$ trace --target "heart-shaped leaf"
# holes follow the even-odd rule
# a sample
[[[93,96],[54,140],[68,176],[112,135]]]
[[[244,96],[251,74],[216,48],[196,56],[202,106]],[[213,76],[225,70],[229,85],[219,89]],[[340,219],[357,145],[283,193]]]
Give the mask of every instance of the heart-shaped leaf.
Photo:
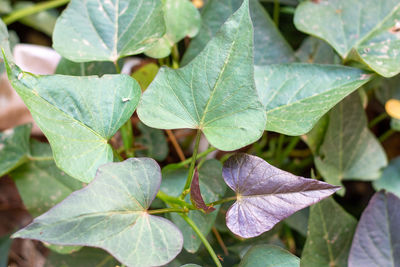
[[[138,114],[141,120],[150,127],[165,129],[190,128],[202,130],[210,143],[221,150],[234,150],[254,142],[262,135],[265,125],[266,118],[255,89],[253,77],[253,32],[248,7],[248,0],[245,0],[241,8],[235,13],[230,18],[221,28],[218,34],[210,41],[206,47],[191,63],[180,69],[175,70],[167,68],[161,68],[154,81],[144,93],[138,109]]]
[[[353,236],[358,222],[350,215],[338,204],[332,198],[328,198],[314,205],[310,209],[310,214],[308,232],[306,243],[303,250],[301,258],[301,265],[309,267],[331,266],[334,267],[347,267],[347,262]]]
[[[18,126],[13,129],[9,129],[2,132],[0,132],[0,177],[6,174],[19,166],[27,161],[29,156],[29,139],[32,127],[31,123],[26,125]]]
[[[231,207],[226,215],[226,222],[229,229],[235,234],[245,238],[255,237],[271,229],[275,224],[301,209],[311,205],[329,196],[340,188],[317,180],[300,177],[281,170],[269,164],[262,159],[258,157],[246,154],[236,154],[228,159],[225,163],[223,169],[223,177],[228,186],[237,193],[237,201]]]
[[[76,62],[99,61],[109,61],[116,62],[119,58],[127,56],[141,53],[152,46],[165,32],[165,25],[163,17],[162,4],[160,0],[119,0],[115,1],[105,0],[72,0],[68,6],[58,19],[54,30],[53,39],[53,47],[64,57]]]
[[[80,245],[98,247],[105,249],[124,264],[131,266],[156,266],[163,265],[169,262],[181,251],[183,239],[179,229],[169,221],[161,217],[150,215],[147,210],[158,192],[161,181],[161,173],[158,165],[154,160],[147,158],[132,158],[120,163],[111,163],[103,165],[98,169],[95,180],[85,188],[73,193],[62,202],[43,215],[35,219],[30,225],[14,234],[13,238],[30,238],[61,245]]]
[[[390,77],[400,73],[400,4],[398,0],[388,0],[382,1],[368,0],[364,1],[352,0],[320,0],[318,1],[305,1],[298,6],[295,13],[294,22],[297,28],[302,31],[323,39],[330,43],[339,54],[345,59],[356,59],[364,63],[382,76]]]
[[[87,76],[94,75],[101,76],[105,74],[116,74],[116,70],[114,64],[110,62],[96,62],[98,61],[90,62],[83,62],[77,63],[64,58],[62,58],[57,66],[55,73],[58,74],[68,75],[75,76]]]
[[[265,267],[267,263],[268,266],[279,267],[300,267],[300,262],[299,258],[289,252],[285,250],[280,247],[272,245],[256,245],[249,250],[245,255],[240,263],[239,267]]]
[[[399,266],[400,262],[400,234],[399,230],[400,220],[400,199],[393,194],[381,191],[376,193],[372,198],[361,216],[353,241],[348,262],[348,267],[357,267],[361,266],[370,267]]]
[[[73,177],[87,183],[92,180],[98,166],[113,160],[112,148],[107,142],[130,117],[134,111],[140,98],[141,90],[136,81],[127,75],[112,75],[81,77],[57,75],[40,76],[25,72],[13,64],[6,63],[8,76],[13,86],[24,101],[36,122],[51,144],[56,165]]]
[[[335,105],[352,92],[370,80],[371,75],[361,70],[342,66],[335,66],[303,64],[284,64],[278,65],[255,66],[255,80],[258,93],[267,113],[267,120],[266,129],[289,135],[301,135],[309,132],[318,120]]]
[[[378,191],[383,189],[395,194],[396,195],[400,198],[400,157],[398,157],[390,161],[389,165],[385,168],[384,169],[381,176],[380,176],[378,180],[374,181],[373,184],[374,188]]]
[[[263,65],[275,63],[282,63],[294,61],[294,54],[291,47],[282,36],[264,8],[257,0],[250,0],[250,11],[253,27],[254,25],[254,63],[257,65]],[[206,5],[202,10],[202,26],[197,36],[191,42],[182,60],[182,64],[185,65],[195,58],[201,52],[212,37],[215,36],[219,29],[228,18],[232,14],[239,8],[244,0],[208,0]]]

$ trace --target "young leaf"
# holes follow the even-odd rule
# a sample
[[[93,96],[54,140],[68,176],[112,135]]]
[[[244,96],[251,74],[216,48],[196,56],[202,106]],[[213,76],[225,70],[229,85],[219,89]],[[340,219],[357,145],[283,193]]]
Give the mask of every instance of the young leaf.
[[[291,47],[282,36],[264,8],[257,0],[250,0],[250,12],[252,21],[254,28],[254,63],[257,65],[263,65],[275,63],[282,63],[294,61],[294,54]],[[239,8],[244,0],[209,0],[206,5],[202,10],[202,18],[203,24],[197,36],[191,42],[182,60],[182,64],[185,65],[195,58],[201,52],[212,37],[215,36],[219,29],[228,18],[232,14]]]
[[[169,221],[161,217],[149,215],[147,210],[159,189],[161,181],[161,173],[158,165],[154,160],[147,158],[131,158],[123,162],[106,164],[99,167],[94,181],[83,189],[73,193],[62,202],[43,215],[35,219],[30,225],[14,234],[13,238],[26,238],[35,239],[59,245],[80,245],[98,247],[105,249],[124,264],[132,266],[156,266],[165,264],[172,260],[181,250],[183,242],[182,236],[178,228]]]
[[[381,176],[376,180],[373,183],[374,188],[378,191],[383,189],[392,193],[396,195],[400,198],[400,157],[398,157],[390,161],[389,165],[385,168],[384,169]]]
[[[225,163],[223,169],[223,177],[228,186],[236,192],[237,200],[231,207],[226,215],[226,222],[229,229],[234,233],[244,238],[248,238],[257,236],[271,229],[275,224],[301,209],[311,205],[329,196],[340,188],[326,183],[311,179],[300,177],[281,170],[269,164],[262,159],[258,157],[246,154],[236,154],[228,159]]]
[[[49,145],[46,143],[42,143],[32,140],[31,147],[31,152],[32,160],[30,160],[10,173],[10,175],[14,180],[25,206],[32,216],[36,217],[45,212],[73,192],[83,187],[81,182],[67,175],[57,168],[52,158],[52,152]]]
[[[195,206],[196,207],[201,209],[207,214],[212,212],[215,211],[215,207],[207,206],[204,201],[203,196],[202,198],[199,182],[199,174],[196,167],[194,173],[194,177],[193,177],[190,189],[190,197],[191,201]]]
[[[29,139],[31,131],[32,125],[30,124],[18,126],[13,129],[9,129],[4,131],[5,132],[0,132],[0,177],[6,174],[19,166],[24,163],[28,160],[29,152]]]
[[[346,267],[352,239],[358,222],[350,215],[338,204],[331,197],[318,203],[310,208],[310,214],[308,232],[306,243],[303,250],[301,258],[301,266],[314,267],[326,266],[335,267]]]
[[[95,76],[79,77],[58,75],[40,76],[25,72],[13,64],[6,63],[8,76],[13,86],[24,101],[36,122],[48,139],[52,147],[55,161],[58,167],[73,177],[87,183],[92,180],[98,166],[113,160],[112,148],[107,142],[130,117],[134,111],[140,97],[141,91],[136,81],[127,75],[105,75],[100,78]]]
[[[243,258],[239,266],[240,267],[263,267],[267,266],[280,267],[300,267],[300,262],[299,258],[289,252],[285,250],[280,247],[273,245],[256,245],[249,250]]]
[[[253,77],[253,31],[248,9],[248,0],[245,0],[242,6],[221,28],[218,34],[210,41],[206,47],[191,63],[180,69],[174,70],[167,68],[161,68],[154,81],[144,93],[138,109],[138,114],[141,120],[150,127],[165,129],[190,128],[202,130],[210,143],[221,150],[234,150],[254,142],[262,135],[265,125],[265,115],[255,89]]]
[[[164,0],[163,3],[164,17],[166,25],[166,34],[151,48],[147,50],[145,54],[151,57],[158,58],[162,58],[167,56],[170,54],[172,46],[177,43],[181,40],[186,36],[191,37],[195,36],[198,32],[200,28],[201,24],[201,17],[199,12],[195,6],[190,1],[186,0]]]
[[[378,178],[380,174],[380,169],[387,165],[387,160],[385,152],[379,142],[367,127],[367,120],[358,91],[351,95],[339,103],[329,114],[329,125],[323,143],[320,148],[319,154],[315,158],[315,163],[319,172],[320,172],[326,181],[332,184],[340,185],[342,180],[373,180]]]
[[[370,267],[395,266],[399,266],[400,262],[400,233],[398,228],[400,224],[400,199],[393,194],[380,191],[373,196],[361,217],[353,240],[348,263],[350,267],[357,267],[361,266]]]
[[[162,130],[152,128],[148,127],[142,123],[140,121],[137,125],[141,133],[141,135],[134,141],[139,144],[140,144],[145,148],[136,151],[137,156],[141,157],[145,156],[153,158],[158,161],[163,161],[168,156],[169,150],[165,135]]]
[[[297,28],[302,31],[325,40],[341,55],[343,59],[357,59],[364,63],[381,75],[387,77],[392,77],[400,72],[400,3],[396,0],[375,1],[371,0],[362,1],[354,0],[321,0],[317,1],[306,1],[300,4],[296,10],[294,21]]]
[[[68,6],[58,19],[54,30],[53,39],[53,47],[64,57],[76,62],[99,61],[109,61],[116,62],[119,58],[131,55],[142,53],[153,45],[165,32],[165,26],[162,9],[162,4],[160,0],[138,0],[134,1],[126,0],[111,1],[107,0],[72,0]]]
[[[267,113],[267,118],[266,130],[273,131],[289,135],[301,135],[309,132],[319,119],[335,105],[352,92],[370,80],[371,75],[361,70],[342,66],[336,66],[301,64],[284,64],[278,65],[255,66],[255,77],[256,87],[262,103]]]
[[[116,70],[114,64],[110,62],[83,62],[79,63],[68,60],[69,59],[62,58],[57,66],[55,73],[58,74],[76,76],[86,76],[95,75],[102,76],[105,74],[116,74]]]
[[[118,265],[117,261],[105,251],[99,249],[86,247],[79,251],[71,254],[65,255],[60,254],[56,253],[50,253],[45,264],[45,267],[78,267],[82,266],[105,267],[114,267]]]

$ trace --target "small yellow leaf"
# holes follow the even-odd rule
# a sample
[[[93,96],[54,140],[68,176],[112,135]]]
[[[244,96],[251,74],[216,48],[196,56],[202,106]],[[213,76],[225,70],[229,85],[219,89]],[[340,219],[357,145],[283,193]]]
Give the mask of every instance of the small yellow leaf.
[[[398,119],[400,119],[400,100],[395,99],[391,99],[387,101],[385,105],[386,112],[392,117]]]

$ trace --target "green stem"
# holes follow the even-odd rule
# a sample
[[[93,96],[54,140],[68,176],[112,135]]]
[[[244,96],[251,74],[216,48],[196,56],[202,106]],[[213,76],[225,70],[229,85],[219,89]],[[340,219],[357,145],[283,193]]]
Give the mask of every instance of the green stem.
[[[211,147],[206,150],[202,152],[197,155],[196,160],[198,160],[198,159],[206,156],[210,153],[216,150],[216,148],[212,147]],[[176,168],[183,167],[188,164],[192,162],[193,157],[192,157],[185,160],[175,164],[174,165]]]
[[[178,44],[174,44],[174,47],[173,45],[171,53],[172,55],[172,68],[177,69],[179,68],[179,61],[180,57],[179,52],[177,45]]]
[[[209,253],[214,261],[217,267],[222,267],[222,266],[215,252],[210,244],[206,238],[200,230],[192,220],[185,214],[180,214],[180,215],[196,233],[197,234]]]
[[[134,139],[132,124],[131,120],[129,119],[120,129],[121,136],[123,141],[124,149],[126,153],[127,157],[134,157],[135,155],[133,147]]]
[[[385,112],[381,114],[373,119],[368,125],[369,128],[371,128],[378,124],[379,123],[387,118],[388,118],[388,114]]]
[[[161,190],[157,193],[156,197],[168,204],[172,204],[177,205],[181,207],[185,207],[191,210],[195,210],[196,208],[189,203],[177,197],[175,197],[168,195],[162,191]]]
[[[52,157],[29,157],[27,158],[31,161],[50,161],[55,159]]]
[[[383,142],[396,132],[395,130],[391,129],[390,129],[387,131],[379,137],[379,141],[382,142]]]
[[[300,141],[300,136],[292,137],[289,143],[286,147],[278,160],[279,160],[279,164],[280,164],[289,156],[291,152],[297,145]]]
[[[38,13],[45,10],[58,7],[66,4],[71,0],[54,0],[52,1],[42,2],[26,8],[14,11],[5,17],[3,18],[3,22],[7,25],[8,25],[24,17]]]
[[[275,157],[275,161],[278,166],[281,162],[280,159],[281,161],[282,154],[282,150],[285,139],[285,135],[281,134],[280,134],[278,139],[278,143]]]
[[[277,28],[278,26],[279,28],[279,19],[280,7],[279,0],[274,0],[274,4],[273,17],[274,22]]]
[[[180,198],[183,199],[184,199],[185,195],[189,193],[189,191],[191,184],[194,172],[196,160],[197,158],[198,150],[201,137],[201,132],[200,128],[197,132],[196,136],[194,149],[191,162],[190,164],[188,177],[187,178],[186,183]]]
[[[148,210],[147,213],[150,214],[160,214],[173,212],[182,213],[186,213],[190,210],[186,208],[163,208],[165,209]]]
[[[280,12],[284,14],[294,15],[295,11],[295,8],[293,7],[282,7],[281,9],[280,7]]]
[[[206,204],[208,206],[214,206],[219,205],[224,203],[233,201],[237,200],[237,198],[235,195],[234,197],[230,197],[226,198],[213,202]]]

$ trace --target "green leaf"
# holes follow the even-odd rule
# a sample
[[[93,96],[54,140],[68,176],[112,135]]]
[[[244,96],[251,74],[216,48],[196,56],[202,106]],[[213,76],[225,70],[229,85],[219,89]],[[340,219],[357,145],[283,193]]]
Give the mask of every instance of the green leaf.
[[[8,259],[9,251],[11,246],[12,240],[9,235],[4,236],[0,237],[0,267],[7,267],[8,265]]]
[[[33,217],[37,217],[61,201],[71,193],[83,187],[83,184],[69,176],[57,168],[52,158],[52,153],[50,147],[47,143],[42,143],[32,140],[31,147],[31,160],[10,173],[16,184],[17,188],[26,208]]]
[[[325,64],[331,64],[340,63],[340,59],[332,48],[325,41],[318,39],[314,37],[307,37],[302,43],[300,47],[296,52],[296,57],[302,62],[306,63]]]
[[[0,13],[3,14],[10,13],[12,10],[12,8],[9,0],[1,0],[0,3]]]
[[[307,239],[301,257],[301,266],[314,267],[328,266],[333,267],[347,267],[347,261],[354,233],[358,222],[331,198],[329,198],[320,202],[315,205],[311,206]]]
[[[29,139],[32,127],[31,123],[30,124],[18,126],[13,129],[9,129],[4,131],[5,132],[0,132],[0,177],[6,174],[24,163],[28,160],[29,154]]]
[[[84,248],[79,251],[72,254],[66,255],[55,253],[54,252],[50,254],[45,264],[45,267],[85,267],[89,266],[96,267],[114,267],[119,263],[115,259],[106,252],[99,249],[93,248]]]
[[[154,81],[144,93],[138,109],[138,114],[142,122],[151,127],[165,129],[189,128],[202,130],[210,143],[220,150],[235,150],[254,142],[262,135],[265,125],[265,115],[255,89],[253,78],[253,35],[252,26],[248,9],[248,1],[246,0],[243,5],[221,28],[218,34],[208,43],[206,47],[191,63],[180,69],[175,70],[167,68],[161,68]]]
[[[147,50],[145,54],[151,57],[158,58],[162,58],[167,56],[170,54],[172,46],[177,43],[185,37],[194,37],[198,32],[200,28],[201,24],[201,17],[199,12],[195,6],[190,1],[186,0],[163,0],[163,5],[164,17],[166,25],[166,34],[157,42],[155,46]]]
[[[200,188],[204,201],[208,203],[216,201],[224,196],[226,189],[225,183],[222,178],[222,164],[216,160],[212,159],[204,162],[199,171]],[[187,169],[176,170],[163,172],[163,179],[161,187],[161,190],[169,195],[178,197],[181,193],[184,187],[188,173]],[[177,214],[171,214],[171,219],[182,231],[184,238],[184,248],[191,253],[195,253],[199,248],[201,244],[201,241],[197,235],[187,223]],[[201,211],[191,211],[188,215],[196,224],[205,236],[210,232],[218,214],[220,206],[215,206],[216,210],[212,213],[206,214]],[[185,200],[190,204],[190,199],[188,195]]]
[[[359,93],[355,92],[337,105],[329,114],[329,125],[323,143],[320,148],[319,155],[315,157],[315,163],[318,170],[327,182],[336,185],[340,185],[342,180],[362,180],[366,181],[378,179],[380,175],[380,169],[387,165],[387,160],[385,152],[379,142],[367,127],[367,119],[361,101]]]
[[[137,156],[141,157],[145,156],[153,158],[158,161],[164,161],[167,156],[169,152],[169,148],[163,131],[161,130],[148,127],[142,123],[140,121],[137,126],[142,134],[137,138],[136,138],[135,142],[140,144],[146,149],[141,149],[136,151]]]
[[[159,69],[158,65],[153,63],[149,63],[142,67],[138,70],[134,72],[131,76],[140,84],[142,91],[145,91],[157,75]]]
[[[273,131],[289,135],[301,135],[310,131],[320,118],[335,105],[352,92],[370,80],[371,76],[368,73],[358,69],[341,66],[316,65],[295,63],[293,64],[255,66],[255,79],[256,85],[260,99],[263,104],[267,114],[267,118],[266,130]]]
[[[390,161],[389,165],[385,168],[384,169],[382,175],[375,181],[373,183],[374,188],[378,191],[382,190],[383,189],[387,191],[391,192],[398,196],[400,199],[400,157],[398,157]]]
[[[375,1],[371,0],[362,1],[354,0],[322,0],[318,1],[306,1],[300,4],[296,10],[294,21],[296,26],[299,30],[326,40],[339,53],[343,59],[356,59],[362,62],[381,75],[387,77],[392,77],[400,72],[400,3],[396,0]]]
[[[250,0],[250,10],[252,22],[254,29],[254,63],[257,65],[263,65],[275,63],[282,63],[294,61],[294,54],[291,47],[282,36],[271,19],[258,0]],[[232,14],[239,8],[243,0],[209,0],[206,5],[202,10],[202,18],[203,24],[197,36],[191,42],[182,60],[182,64],[185,65],[195,58],[206,46],[210,39],[215,36],[219,29],[228,18]]]
[[[68,60],[69,59],[62,58],[57,66],[55,73],[58,74],[76,76],[85,76],[96,75],[101,76],[105,74],[116,74],[116,70],[114,64],[110,62],[83,62],[79,63]]]
[[[84,247],[80,246],[61,246],[49,244],[47,243],[43,243],[45,247],[46,247],[51,250],[59,254],[71,254],[78,251]]]
[[[258,245],[251,248],[246,254],[238,267],[300,267],[300,262],[299,258],[289,252],[285,250],[280,247],[272,245]]]
[[[130,77],[126,75],[105,75],[100,78],[95,76],[79,77],[58,75],[40,76],[24,72],[16,66],[6,63],[9,80],[26,104],[37,124],[47,137],[52,147],[54,158],[58,167],[73,177],[87,183],[93,179],[98,166],[113,160],[112,148],[107,142],[115,133],[132,115],[139,100],[141,91],[138,84]]]
[[[114,62],[123,57],[136,54],[140,54],[150,48],[165,32],[165,25],[163,17],[162,4],[160,0],[139,0],[135,1],[125,0],[112,1],[106,0],[89,0],[85,1],[77,0],[72,0],[66,9],[58,19],[54,30],[53,41],[53,47],[64,57],[76,62],[99,61],[110,61]]]
[[[7,27],[1,19],[0,20],[0,48],[5,51],[4,52],[7,58],[12,59],[13,57],[10,46],[10,41],[9,39],[10,37],[8,32]],[[0,67],[1,73],[5,70],[4,69],[2,66],[1,69]],[[3,55],[0,55],[0,59],[3,60]]]
[[[174,258],[181,251],[183,239],[179,229],[169,221],[161,217],[150,215],[147,210],[157,193],[161,182],[161,174],[159,166],[154,160],[147,158],[131,158],[123,162],[106,164],[99,167],[95,179],[85,188],[75,192],[55,207],[43,215],[35,219],[30,225],[14,234],[14,237],[35,239],[58,245],[79,245],[99,247],[105,249],[125,265],[132,266],[157,266],[166,264]]]
[[[289,226],[289,227],[295,230],[302,235],[306,237],[307,236],[307,232],[309,215],[309,208],[305,208],[295,213],[283,221]]]

